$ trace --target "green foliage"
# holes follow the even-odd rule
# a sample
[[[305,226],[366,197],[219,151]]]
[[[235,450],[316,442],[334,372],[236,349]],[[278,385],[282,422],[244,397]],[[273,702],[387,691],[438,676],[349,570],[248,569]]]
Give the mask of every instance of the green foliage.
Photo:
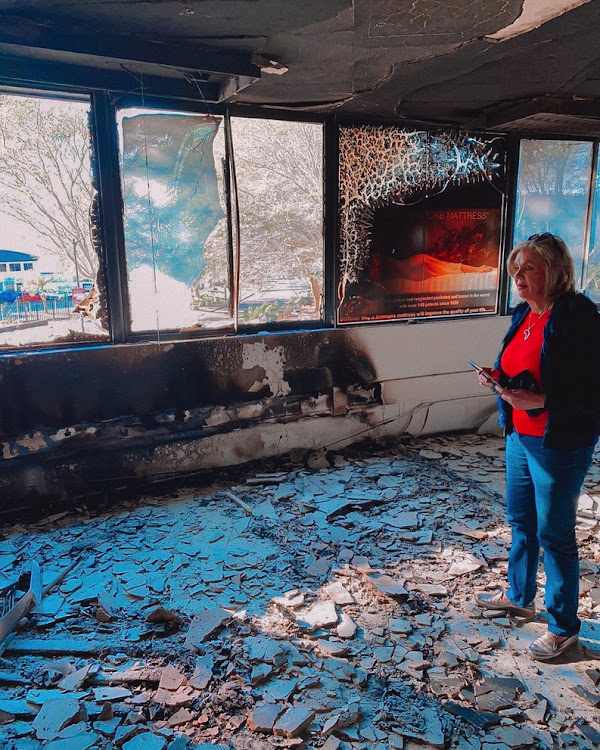
[[[280,321],[297,319],[299,309],[311,305],[313,301],[307,296],[283,302],[279,300],[267,301],[257,304],[250,305],[243,308],[240,317],[241,320],[246,323],[263,323],[271,321]]]

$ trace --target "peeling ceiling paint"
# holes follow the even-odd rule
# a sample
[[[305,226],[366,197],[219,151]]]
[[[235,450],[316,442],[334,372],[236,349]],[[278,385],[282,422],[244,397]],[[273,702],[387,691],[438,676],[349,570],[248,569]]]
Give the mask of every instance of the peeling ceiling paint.
[[[548,21],[591,1],[589,0],[524,0],[521,14],[512,24],[492,34],[487,35],[486,39],[497,41],[505,41],[538,28]]]

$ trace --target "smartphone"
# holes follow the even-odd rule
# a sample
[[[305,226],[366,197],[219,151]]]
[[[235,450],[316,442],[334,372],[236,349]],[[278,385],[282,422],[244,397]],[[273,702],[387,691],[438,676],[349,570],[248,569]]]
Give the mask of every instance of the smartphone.
[[[482,376],[494,387],[493,389],[496,393],[495,388],[496,386],[501,388],[502,387],[499,382],[495,379],[483,368],[472,360],[468,359],[467,361],[469,365],[473,367],[477,372],[482,374]]]

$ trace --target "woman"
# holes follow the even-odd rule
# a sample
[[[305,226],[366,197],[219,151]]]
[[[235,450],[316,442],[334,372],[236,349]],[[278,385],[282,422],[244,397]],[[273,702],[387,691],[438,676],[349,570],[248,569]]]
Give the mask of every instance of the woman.
[[[523,301],[515,310],[494,370],[488,370],[498,381],[500,421],[506,432],[507,516],[513,533],[508,566],[508,590],[494,595],[479,594],[476,601],[479,606],[533,618],[540,545],[544,551],[545,601],[548,618],[548,631],[529,646],[529,655],[536,660],[551,660],[577,643],[580,622],[577,616],[578,603],[579,569],[575,530],[578,496],[591,462],[600,422],[600,317],[594,304],[585,296],[574,292],[574,263],[563,240],[547,232],[531,237],[514,248],[508,259],[508,270]],[[481,372],[478,376],[481,385],[492,387]]]

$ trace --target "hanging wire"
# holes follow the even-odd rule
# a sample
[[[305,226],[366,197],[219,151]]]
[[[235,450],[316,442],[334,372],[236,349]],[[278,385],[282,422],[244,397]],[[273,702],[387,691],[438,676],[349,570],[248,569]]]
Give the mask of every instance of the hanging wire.
[[[240,250],[240,224],[237,182],[235,178],[235,166],[233,156],[233,145],[230,129],[226,122],[225,131],[225,149],[229,151],[229,156],[230,171],[229,176],[232,188],[236,234],[235,243],[236,253],[234,258],[235,272],[231,272],[230,293],[233,303],[234,330],[238,331],[239,311]],[[147,200],[150,217],[150,244],[152,256],[154,295],[158,298],[156,254],[154,231],[156,223],[151,198],[148,151],[148,136],[145,117],[143,123],[146,180]],[[206,110],[205,119],[218,127],[224,118],[218,117],[212,112],[211,107],[200,85],[202,78],[200,71],[193,73],[183,70],[179,70],[188,84],[195,86]],[[122,64],[121,67],[132,75],[138,84],[135,89],[131,89],[130,93],[141,93],[141,105],[145,110],[145,87],[142,71],[137,74]],[[160,319],[158,305],[156,305],[157,339],[160,346]],[[231,225],[232,220],[228,211],[228,224]],[[228,266],[232,263],[228,257]],[[229,137],[229,150],[227,145]],[[229,117],[228,111],[225,118]]]
[[[230,298],[231,302],[229,308],[233,318],[234,332],[239,332],[239,300],[241,257],[240,215],[238,193],[230,112],[228,107],[224,116],[224,128],[226,159],[226,163],[228,170],[228,178],[225,182],[228,229],[228,234],[232,234],[232,225],[235,226],[235,233],[234,242],[231,250],[233,257],[228,252],[228,277]],[[187,82],[195,85],[207,110],[208,115],[217,126],[220,122],[211,110],[210,105],[206,99],[196,76],[188,73],[185,77]],[[235,268],[230,268],[232,260]]]
[[[161,346],[160,318],[158,300],[157,269],[156,266],[156,253],[154,240],[155,218],[151,197],[151,193],[149,173],[148,146],[148,138],[146,117],[142,117],[144,140],[144,152],[146,179],[147,200],[149,216],[150,243],[152,258],[153,280],[153,289],[155,304],[156,323],[157,335],[157,345]],[[145,89],[143,77],[143,73],[140,71],[140,80],[142,108],[145,109]]]

